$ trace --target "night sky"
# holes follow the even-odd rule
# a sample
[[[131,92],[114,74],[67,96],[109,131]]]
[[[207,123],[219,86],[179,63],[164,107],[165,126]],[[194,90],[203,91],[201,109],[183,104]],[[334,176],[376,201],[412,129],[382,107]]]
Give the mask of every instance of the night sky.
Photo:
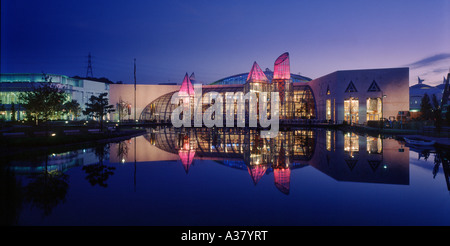
[[[192,1],[188,0],[138,1],[56,0],[52,1],[24,0],[1,0],[1,73],[51,73],[72,76],[86,76],[88,52],[92,53],[93,77],[105,77],[115,82],[133,83],[133,59],[137,58],[137,83],[181,83],[185,74],[195,72],[197,80],[207,83],[232,75],[249,71],[256,60],[262,69],[268,68],[272,70],[275,59],[286,51],[290,53],[291,71],[314,79],[337,70],[396,67],[410,66],[410,84],[416,84],[418,75],[429,85],[440,84],[450,70],[450,0],[380,0],[372,1],[350,0],[328,1],[324,0],[306,1],[232,1]]]

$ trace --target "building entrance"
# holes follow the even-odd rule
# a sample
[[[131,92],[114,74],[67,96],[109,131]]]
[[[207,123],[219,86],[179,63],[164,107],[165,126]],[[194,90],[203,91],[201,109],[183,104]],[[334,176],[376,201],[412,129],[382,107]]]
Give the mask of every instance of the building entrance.
[[[350,124],[355,124],[359,123],[359,102],[358,98],[350,98],[344,100],[344,121]]]

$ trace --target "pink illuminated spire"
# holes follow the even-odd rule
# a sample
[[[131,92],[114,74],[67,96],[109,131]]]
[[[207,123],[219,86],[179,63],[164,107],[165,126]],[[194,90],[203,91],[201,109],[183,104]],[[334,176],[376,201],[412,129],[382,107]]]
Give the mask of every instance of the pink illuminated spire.
[[[289,53],[287,52],[285,53],[284,53],[277,58],[274,65],[274,72],[273,79],[290,79],[290,68]]]
[[[259,66],[255,61],[249,74],[247,78],[247,82],[269,82],[269,81]]]
[[[181,96],[186,95],[193,96],[194,94],[194,90],[190,79],[187,73],[186,74],[182,83],[181,87],[179,91],[179,95]]]

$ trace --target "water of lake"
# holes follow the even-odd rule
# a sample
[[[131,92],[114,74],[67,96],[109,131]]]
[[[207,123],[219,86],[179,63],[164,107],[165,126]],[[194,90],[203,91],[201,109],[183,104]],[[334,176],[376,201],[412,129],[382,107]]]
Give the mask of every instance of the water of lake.
[[[262,226],[343,225],[450,225],[449,149],[425,149],[409,146],[393,137],[361,135],[325,129],[299,129],[281,132],[273,139],[260,138],[257,130],[196,128],[188,129],[158,128],[147,130],[147,134],[116,143],[100,144],[96,148],[79,149],[62,153],[49,153],[45,155],[19,155],[6,160],[1,171],[3,205],[1,213],[3,225],[95,225],[137,225],[179,225],[183,226],[206,225]]]

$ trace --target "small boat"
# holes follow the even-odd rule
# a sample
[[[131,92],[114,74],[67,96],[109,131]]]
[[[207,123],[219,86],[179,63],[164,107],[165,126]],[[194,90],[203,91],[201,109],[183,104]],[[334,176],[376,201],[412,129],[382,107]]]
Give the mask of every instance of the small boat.
[[[407,143],[412,145],[427,146],[431,146],[435,144],[435,141],[433,140],[428,140],[416,138],[408,138],[404,137],[404,139]]]

